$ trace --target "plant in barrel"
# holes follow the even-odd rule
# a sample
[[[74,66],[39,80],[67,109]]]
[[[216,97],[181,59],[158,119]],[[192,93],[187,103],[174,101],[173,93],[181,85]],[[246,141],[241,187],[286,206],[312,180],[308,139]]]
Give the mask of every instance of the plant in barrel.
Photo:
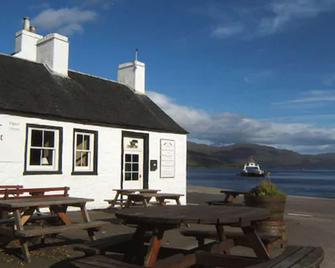
[[[259,185],[252,189],[245,196],[245,202],[246,206],[253,207],[257,207],[264,208],[268,209],[270,213],[270,217],[266,220],[256,223],[256,229],[258,233],[265,235],[272,236],[276,236],[280,238],[279,241],[282,246],[287,243],[287,236],[286,227],[284,221],[284,215],[286,200],[286,194],[280,191],[274,183],[270,179],[270,174],[268,174],[266,179],[262,180]]]

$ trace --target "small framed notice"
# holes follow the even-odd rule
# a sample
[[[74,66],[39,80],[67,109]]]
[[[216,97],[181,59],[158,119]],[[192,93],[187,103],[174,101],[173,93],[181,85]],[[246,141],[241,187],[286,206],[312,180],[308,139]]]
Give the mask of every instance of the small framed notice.
[[[163,178],[174,178],[175,176],[175,141],[173,140],[161,139],[160,142],[160,177]]]

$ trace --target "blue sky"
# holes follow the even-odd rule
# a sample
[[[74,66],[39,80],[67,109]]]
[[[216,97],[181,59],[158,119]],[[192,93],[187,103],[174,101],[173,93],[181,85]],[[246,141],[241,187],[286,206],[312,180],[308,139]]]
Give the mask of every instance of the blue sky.
[[[146,63],[146,86],[149,96],[182,125],[191,132],[190,138],[196,141],[221,145],[236,143],[256,143],[291,149],[304,153],[335,152],[335,28],[335,0],[219,0],[171,0],[167,1],[147,0],[112,0],[24,1],[1,1],[0,18],[0,53],[11,54],[14,49],[14,33],[21,29],[22,17],[29,15],[41,35],[56,31],[70,37],[70,68],[76,70],[116,80],[117,65],[133,59],[135,47],[140,50],[140,60]]]

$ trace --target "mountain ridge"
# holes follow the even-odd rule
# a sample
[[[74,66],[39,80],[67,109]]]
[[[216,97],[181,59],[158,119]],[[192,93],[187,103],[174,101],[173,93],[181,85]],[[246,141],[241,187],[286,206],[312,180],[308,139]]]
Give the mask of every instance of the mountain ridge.
[[[335,153],[326,153],[314,155],[308,154],[302,154],[286,149],[279,149],[269,146],[254,144],[238,144],[223,146],[213,146],[204,144],[200,144],[192,142],[188,142],[188,167],[206,167],[210,168],[219,167],[242,167],[249,157],[253,156],[258,163],[265,169],[279,167],[277,168],[304,169],[327,169],[335,167]]]

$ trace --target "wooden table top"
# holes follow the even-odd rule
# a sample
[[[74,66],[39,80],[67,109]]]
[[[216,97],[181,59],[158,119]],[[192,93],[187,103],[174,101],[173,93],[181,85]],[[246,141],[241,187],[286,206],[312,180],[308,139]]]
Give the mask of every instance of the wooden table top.
[[[155,197],[163,197],[167,198],[172,197],[172,198],[176,197],[180,197],[185,195],[184,194],[170,193],[159,193],[155,194]]]
[[[229,190],[221,190],[220,193],[231,194],[245,194],[248,192],[246,191]]]
[[[166,193],[159,193],[151,192],[153,193],[146,192],[144,193],[130,193],[129,192],[128,197],[137,196],[142,196],[147,198],[151,197],[166,198],[178,198],[184,195],[182,194]]]
[[[156,193],[160,191],[161,190],[153,189],[113,189],[113,191],[114,191],[125,194],[129,194],[137,192],[142,193]]]
[[[171,206],[140,208],[141,207],[129,208],[116,212],[115,215],[119,218],[125,220],[126,223],[145,224],[171,224],[178,225],[182,223],[188,224],[192,223],[203,224],[220,224],[224,225],[237,224],[240,226],[249,226],[251,222],[256,221],[263,220],[269,217],[269,211],[261,208],[245,207],[219,206],[207,206],[203,205],[199,206],[192,206],[189,205],[185,206]]]
[[[36,206],[37,207],[57,205],[64,205],[83,204],[87,202],[94,201],[94,199],[81,198],[75,197],[67,197],[63,196],[55,197],[48,197],[44,196],[46,197],[26,198],[15,198],[11,199],[3,200],[0,199],[0,208],[7,209],[11,209],[28,207],[32,207]]]

